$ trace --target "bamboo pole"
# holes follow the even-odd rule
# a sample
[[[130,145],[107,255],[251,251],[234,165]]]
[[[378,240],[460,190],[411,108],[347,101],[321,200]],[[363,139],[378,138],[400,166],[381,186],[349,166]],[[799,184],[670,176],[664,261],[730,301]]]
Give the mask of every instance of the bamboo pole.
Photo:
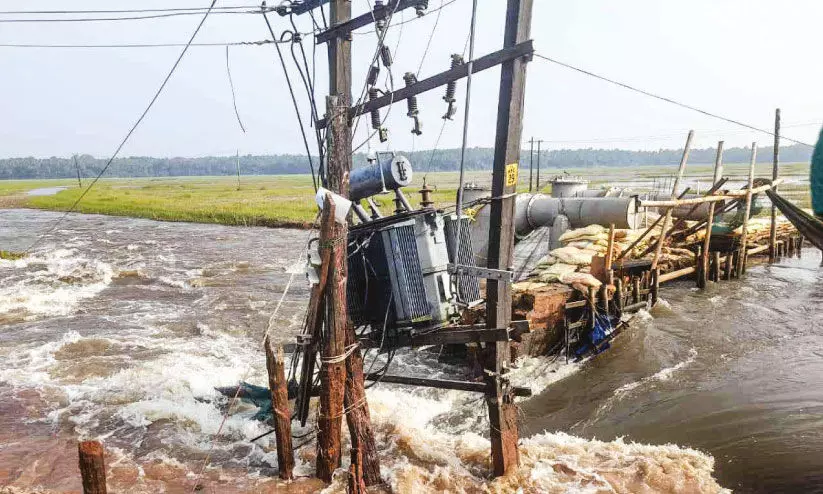
[[[730,252],[726,255],[725,270],[724,276],[725,280],[731,280],[732,278],[733,255],[734,253]]]
[[[659,284],[674,280],[675,279],[695,273],[698,269],[694,266],[691,266],[674,271],[668,273],[660,274],[656,275],[657,281],[655,284],[655,290]]]
[[[690,130],[688,134],[682,157],[674,183],[672,187],[671,200],[676,200],[677,194],[677,189],[684,173],[690,150],[691,145],[694,135],[694,131]],[[654,257],[651,266],[652,269],[656,269],[658,265],[664,242],[666,237],[666,233],[672,218],[672,210],[668,209],[664,218],[662,231],[657,243]]]
[[[83,489],[84,494],[107,494],[106,477],[106,471],[104,457],[104,449],[102,445],[99,441],[83,441],[78,444],[79,466],[81,474]]]
[[[700,269],[700,273],[698,277],[698,287],[705,288],[708,283],[709,260],[712,228],[714,220],[715,207],[716,203],[710,203],[707,219],[704,239],[701,254]],[[717,184],[718,177],[722,174],[722,161],[724,142],[719,140],[718,144],[714,170],[714,179],[713,186]]]
[[[738,270],[740,274],[745,273],[746,254],[745,256],[747,246],[748,224],[750,217],[753,192],[753,187],[757,149],[757,143],[753,141],[752,146],[751,156],[748,179],[748,185],[745,204],[744,215],[744,219],[742,228],[741,249],[741,254],[738,259]]]
[[[664,219],[665,215],[661,215],[649,226],[646,229],[634,242],[617,257],[617,260],[620,260],[633,250],[646,236],[650,234],[657,225]],[[690,188],[686,188],[678,197],[678,199],[682,199],[688,192]],[[643,257],[642,255],[639,257]]]
[[[615,295],[614,304],[616,313],[618,316],[622,315],[623,307],[624,303],[623,276],[619,276],[614,280],[615,288]]]
[[[730,191],[723,194],[698,197],[694,198],[652,201],[653,200],[639,200],[639,207],[674,207],[714,202],[719,202],[728,199],[734,199],[745,198],[748,194],[748,190],[742,191]],[[764,192],[784,183],[784,178],[779,178],[770,184],[765,185],[752,189],[752,194],[756,194]]]
[[[269,385],[272,401],[272,419],[275,435],[279,473],[279,477],[284,480],[293,480],[293,469],[295,464],[291,432],[291,415],[288,402],[288,388],[285,373],[285,359],[282,345],[278,345],[276,350],[273,345],[267,333],[263,341],[265,351]]]
[[[613,256],[613,252],[615,236],[615,226],[613,222],[609,228],[607,244],[607,248],[605,260],[605,269],[607,273],[610,273],[612,269]]]
[[[651,304],[653,308],[657,304],[659,297],[659,288],[660,280],[661,276],[659,267],[656,267],[653,272],[653,276],[651,289],[650,293],[651,297]]]
[[[640,284],[641,279],[636,276],[632,278],[632,296],[633,304],[637,304],[641,301]]]
[[[777,179],[779,174],[779,152],[780,140],[781,112],[779,108],[777,108],[775,114],[774,148],[773,151],[773,162],[772,179],[773,181]],[[769,262],[771,263],[775,262],[776,257],[775,252],[775,245],[777,233],[776,228],[777,210],[776,206],[772,203],[771,210],[770,238],[769,243]],[[777,188],[775,187],[775,192],[777,192]]]

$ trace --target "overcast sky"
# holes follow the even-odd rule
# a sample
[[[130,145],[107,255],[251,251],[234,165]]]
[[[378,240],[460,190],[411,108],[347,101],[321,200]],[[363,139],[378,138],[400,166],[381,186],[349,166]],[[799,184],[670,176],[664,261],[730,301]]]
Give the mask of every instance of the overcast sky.
[[[761,127],[772,128],[774,108],[783,109],[784,134],[813,144],[823,118],[823,65],[818,61],[823,3],[818,0],[694,0],[687,2],[651,0],[536,0],[532,30],[537,52],[632,85]],[[123,49],[31,49],[0,47],[0,156],[67,156],[78,152],[103,157],[110,155],[148,102],[178,55],[181,48]],[[242,133],[235,118],[226,70],[225,50],[220,47],[192,47],[154,108],[120,155],[191,156],[241,154],[300,153],[304,152],[291,102],[273,45],[231,47],[230,55],[238,109],[248,132]],[[544,148],[593,147],[647,149],[682,146],[688,128],[697,130],[696,146],[707,147],[724,138],[728,145],[769,144],[772,139],[626,90],[535,58],[529,67],[523,136],[545,139]],[[0,27],[0,43],[76,44],[147,43],[185,43],[199,21],[198,15],[164,19],[89,23],[3,23]],[[405,103],[396,104],[387,121],[391,137],[389,144],[371,144],[380,149],[427,149],[434,146],[445,110],[442,88],[419,98],[424,134],[413,140]],[[421,70],[421,78],[447,69],[450,54],[465,50],[472,0],[457,0],[442,9],[439,24]],[[437,15],[435,11],[418,20],[392,27],[386,40],[394,50],[396,85],[401,85],[404,71],[416,72]],[[499,70],[488,70],[474,78],[469,135],[470,146],[493,146]],[[207,6],[207,0],[0,0],[0,10],[98,9]],[[270,37],[262,19],[256,15],[211,15],[195,42],[254,41]],[[506,0],[480,0],[476,57],[501,47]],[[359,93],[376,41],[373,32],[354,35],[354,92]],[[439,148],[460,146],[465,80],[458,85],[459,114],[445,126]],[[317,47],[317,94],[322,102],[327,89],[325,47]],[[287,20],[271,14],[276,31],[290,28]],[[367,10],[368,0],[353,0],[355,15]],[[361,120],[356,143],[363,142],[369,121]],[[218,0],[217,6],[254,4],[243,0]],[[307,116],[306,94],[300,91],[301,108]],[[0,15],[0,19],[29,18],[33,15]],[[300,19],[299,29],[309,31],[308,19]],[[430,8],[437,8],[442,0],[430,0]],[[304,45],[311,54],[312,42],[308,37]],[[407,11],[402,18],[413,19],[414,11]]]

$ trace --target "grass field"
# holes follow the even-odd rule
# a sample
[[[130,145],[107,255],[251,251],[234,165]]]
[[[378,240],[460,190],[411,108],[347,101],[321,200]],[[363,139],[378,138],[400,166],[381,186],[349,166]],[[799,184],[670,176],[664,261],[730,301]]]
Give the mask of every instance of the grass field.
[[[184,221],[254,226],[304,227],[312,222],[316,214],[311,176],[306,175],[285,175],[281,176],[243,176],[239,188],[236,177],[179,177],[116,179],[101,179],[74,209],[79,212],[135,217],[169,221]],[[74,179],[51,180],[0,181],[0,207],[27,207],[51,210],[65,210],[71,207],[82,193]],[[592,189],[609,185],[631,184],[635,187],[642,188],[673,174],[676,167],[644,167],[571,168],[542,170],[541,183],[564,171],[590,180]],[[786,196],[803,207],[809,207],[808,182],[808,164],[786,164],[781,166],[781,174],[790,180],[780,188]],[[434,200],[438,206],[452,205],[459,180],[457,172],[434,172],[427,175],[427,184],[436,189]],[[709,184],[712,173],[712,165],[689,165],[685,179]],[[469,171],[465,182],[487,187],[491,184],[491,171]],[[744,181],[748,168],[745,164],[730,164],[725,167],[724,175],[736,181]],[[413,185],[404,190],[414,206],[419,203],[418,189],[422,186],[423,174],[416,174]],[[66,185],[66,190],[50,196],[27,196],[26,192],[33,189]],[[393,210],[392,195],[377,197],[377,201],[385,213]],[[529,173],[526,167],[520,171],[518,190],[528,191]],[[771,165],[757,165],[757,176],[771,176]]]

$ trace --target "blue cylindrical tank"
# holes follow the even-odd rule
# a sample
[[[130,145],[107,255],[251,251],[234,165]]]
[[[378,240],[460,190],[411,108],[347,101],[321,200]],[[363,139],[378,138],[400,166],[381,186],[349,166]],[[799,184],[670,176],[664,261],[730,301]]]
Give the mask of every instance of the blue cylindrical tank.
[[[378,157],[378,163],[356,169],[351,172],[349,200],[356,201],[367,198],[385,191],[392,191],[410,185],[412,181],[412,166],[408,159],[402,156],[397,155],[389,157]]]

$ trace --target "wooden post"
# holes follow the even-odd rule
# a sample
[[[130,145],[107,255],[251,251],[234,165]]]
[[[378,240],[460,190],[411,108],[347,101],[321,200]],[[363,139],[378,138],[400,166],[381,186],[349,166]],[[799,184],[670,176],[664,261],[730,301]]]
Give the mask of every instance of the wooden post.
[[[612,270],[613,260],[614,255],[613,254],[615,235],[615,226],[612,222],[609,229],[607,244],[607,250],[605,258],[605,270],[608,284],[613,284],[613,274]]]
[[[779,152],[780,140],[781,112],[779,108],[777,108],[775,114],[774,148],[773,151],[773,168],[772,179],[777,180],[779,173]],[[771,212],[771,219],[769,243],[770,247],[769,252],[769,262],[772,263],[776,260],[775,246],[777,233],[776,228],[777,210],[776,206],[772,203]],[[777,193],[777,187],[773,190]]]
[[[656,305],[658,301],[659,293],[660,267],[654,269],[652,277],[652,284],[650,293],[651,297],[651,303],[652,307]]]
[[[268,334],[264,338],[264,346],[269,385],[272,401],[273,425],[275,434],[279,473],[279,477],[284,480],[293,480],[294,457],[291,432],[291,415],[288,402],[288,388],[285,373],[285,359],[282,345],[278,345],[276,350],[273,346]]]
[[[78,447],[79,461],[79,467],[81,474],[83,489],[84,494],[107,494],[106,477],[106,472],[104,458],[104,449],[102,444],[98,441],[84,441],[79,443]]]
[[[525,90],[527,59],[517,59],[501,64],[501,72],[492,182],[492,197],[499,198],[491,202],[488,255],[488,267],[494,269],[511,269],[513,255],[514,233],[513,218],[517,180],[513,180],[510,171],[516,172],[519,160]],[[504,379],[509,360],[509,341],[489,344],[486,362],[487,403],[489,414],[492,463],[494,476],[502,476],[514,470],[519,464],[517,412],[512,391]],[[506,21],[504,35],[504,49],[529,39],[533,0],[507,0]],[[511,319],[511,284],[490,278],[487,283],[487,323],[489,328],[504,328],[509,326]],[[539,174],[539,157],[538,153],[538,178]]]
[[[713,251],[713,262],[712,277],[712,281],[716,283],[720,281],[721,265],[721,255],[719,251]]]
[[[684,150],[678,170],[672,189],[670,200],[675,200],[677,197],[677,189],[684,173],[690,150],[691,145],[694,135],[694,131],[690,130],[688,134]],[[672,217],[672,208],[668,208],[663,222],[663,226],[660,237],[658,239],[654,257],[651,266],[653,270],[657,268],[668,228]]]
[[[725,268],[725,272],[724,276],[725,280],[731,280],[732,278],[733,257],[733,253],[729,252],[726,256]]]
[[[746,253],[748,238],[748,224],[750,215],[752,200],[752,193],[755,169],[757,150],[757,144],[753,141],[752,146],[748,180],[748,185],[744,209],[744,220],[742,228],[741,249],[741,253],[738,258],[738,276],[745,272]]]
[[[798,235],[798,244],[797,257],[800,258],[802,257],[802,250],[804,241],[804,237],[802,235]]]
[[[624,303],[623,278],[622,276],[618,276],[614,281],[615,287],[615,292],[614,303],[616,314],[619,318],[622,314]]]
[[[641,301],[640,284],[640,277],[636,276],[632,278],[632,296],[633,304],[637,304]]]
[[[344,404],[348,412],[346,416],[352,447],[352,460],[358,460],[359,464],[357,470],[367,486],[375,485],[382,482],[380,475],[380,464],[376,449],[375,440],[370,420],[370,413],[364,387],[363,359],[359,348],[356,348],[346,361],[346,369],[347,373]],[[354,328],[350,326],[351,330],[347,331],[346,342],[347,347],[356,343]]]
[[[593,287],[588,287],[589,310],[589,314],[588,329],[593,330],[596,324],[597,304],[597,289]]]
[[[608,315],[610,307],[608,294],[609,292],[609,285],[605,283],[600,286],[600,294],[601,304],[603,311],[603,315]]]
[[[698,279],[698,287],[706,288],[709,274],[709,262],[711,238],[712,229],[714,218],[715,207],[716,203],[712,202],[709,205],[705,234],[701,254],[700,265]],[[722,173],[722,159],[724,142],[719,140],[718,144],[714,170],[715,181],[713,184],[714,186]]]
[[[363,463],[362,453],[360,449],[352,448],[351,453],[351,462],[349,470],[349,474],[347,494],[366,494],[367,492],[366,484],[364,480],[362,467]]]

